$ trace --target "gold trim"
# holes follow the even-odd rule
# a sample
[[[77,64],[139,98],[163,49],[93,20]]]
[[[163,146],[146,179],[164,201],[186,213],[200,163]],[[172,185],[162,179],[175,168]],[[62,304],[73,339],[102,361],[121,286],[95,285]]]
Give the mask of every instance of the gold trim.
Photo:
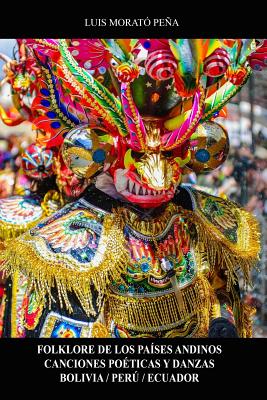
[[[4,241],[7,239],[12,239],[17,237],[24,233],[26,231],[32,228],[40,222],[45,216],[43,212],[42,216],[33,222],[29,222],[28,224],[14,225],[16,224],[7,223],[3,221],[0,221],[0,238]]]
[[[99,322],[94,322],[92,325],[91,333],[91,337],[94,338],[106,338],[110,337],[108,330],[106,326]]]
[[[241,267],[245,280],[249,283],[249,272],[257,260],[259,249],[259,238],[258,225],[256,219],[244,210],[238,208],[235,204],[227,202],[238,223],[238,239],[236,244],[229,241],[205,216],[200,209],[192,212],[170,203],[159,217],[149,220],[141,220],[138,215],[125,208],[117,208],[113,214],[104,216],[103,229],[98,248],[93,260],[85,265],[80,265],[74,262],[67,262],[67,255],[54,255],[53,259],[49,259],[49,253],[44,245],[44,255],[36,249],[32,242],[39,246],[44,243],[40,238],[32,236],[28,233],[15,240],[9,240],[7,248],[0,254],[1,270],[5,270],[8,276],[20,271],[28,276],[30,288],[36,291],[37,296],[41,298],[48,296],[50,309],[52,299],[51,288],[56,287],[61,308],[66,307],[68,311],[73,312],[68,296],[68,292],[73,292],[77,297],[87,316],[96,314],[93,305],[92,285],[97,293],[97,306],[101,306],[103,298],[107,293],[108,287],[112,281],[121,281],[123,276],[127,271],[130,255],[126,245],[123,230],[125,223],[147,235],[151,235],[151,240],[155,240],[155,234],[162,234],[176,213],[185,220],[189,227],[190,232],[196,230],[196,235],[191,236],[191,245],[195,250],[197,260],[203,258],[207,268],[213,272],[224,271],[227,276],[227,290],[231,291],[236,281],[235,271],[237,267]],[[116,322],[128,324],[128,319],[131,325],[144,330],[147,324],[152,327],[176,322],[180,319],[189,318],[191,313],[196,314],[195,306],[199,305],[203,308],[203,300],[198,291],[198,282],[182,290],[185,302],[189,304],[189,308],[183,312],[177,309],[177,304],[174,294],[159,297],[151,303],[151,299],[136,299],[109,294],[109,300],[113,306]],[[207,281],[208,289],[203,289],[208,301],[212,302],[210,285]],[[172,308],[174,317],[172,319],[166,303]],[[141,312],[144,306],[145,317]],[[158,313],[158,317],[153,315]]]
[[[76,327],[81,327],[80,338],[106,338],[110,337],[108,330],[106,326],[99,322],[92,322],[86,325],[84,321],[79,321],[73,320],[72,322],[69,318],[65,318],[60,319],[58,315],[48,315],[41,332],[41,337],[46,338],[51,338],[51,336],[57,321],[62,322],[66,322],[72,324]]]
[[[189,333],[191,329],[192,331],[192,333],[188,336],[190,337],[194,337],[194,334],[198,332],[199,328],[199,324],[200,322],[198,316],[194,317],[185,322],[185,323],[182,327],[178,327],[171,330],[165,333],[163,337],[166,338],[186,337]],[[193,326],[193,330],[192,328]]]
[[[225,270],[227,277],[227,292],[237,282],[237,278],[234,273],[239,266],[243,272],[244,278],[246,283],[251,284],[250,279],[250,270],[256,263],[259,257],[260,245],[260,239],[259,226],[256,218],[244,210],[232,204],[229,204],[234,215],[238,223],[237,234],[237,243],[234,243],[227,239],[222,232],[218,229],[198,210],[191,215],[191,220],[195,225],[197,232],[197,236],[194,241],[194,246],[199,253],[204,252],[211,271],[219,270]]]
[[[40,337],[46,338],[50,338],[51,336],[51,334],[54,328],[55,323],[57,319],[55,316],[49,316],[47,321],[45,321],[45,325],[43,329],[45,329]]]
[[[206,313],[208,316],[211,306],[211,302],[213,298],[213,291],[207,279],[199,276],[193,284],[181,290],[184,302],[184,308],[180,308],[174,293],[155,297],[139,298],[121,296],[110,292],[107,297],[107,305],[108,319],[114,321],[114,323],[127,329],[131,329],[141,332],[151,332],[161,330],[165,330],[176,327],[196,315]]]
[[[59,301],[61,309],[65,306],[70,313],[73,311],[68,295],[69,292],[73,292],[77,297],[85,312],[88,316],[96,314],[93,303],[92,285],[97,293],[97,306],[101,305],[104,296],[110,283],[115,280],[120,280],[121,274],[126,272],[129,256],[123,232],[123,221],[116,215],[105,215],[103,223],[103,229],[98,248],[92,262],[86,264],[86,268],[82,269],[76,264],[71,268],[59,257],[54,260],[49,261],[35,249],[31,242],[34,238],[30,233],[26,233],[14,241],[10,241],[8,246],[1,254],[0,261],[3,261],[0,270],[5,270],[8,276],[20,271],[29,277],[29,289],[35,290],[37,297],[42,298],[48,296],[49,308],[51,308],[52,295],[51,288],[56,287]]]
[[[61,194],[56,190],[49,190],[45,195],[42,202],[41,203],[41,207],[43,210],[45,214],[44,216],[49,216],[57,211],[64,206],[64,201]],[[50,201],[51,202],[57,205],[57,209],[56,207],[51,207]]]
[[[55,325],[57,321],[62,322],[66,322],[70,324],[72,324],[76,327],[80,327],[81,329],[80,334],[80,338],[87,338],[91,337],[91,325],[86,325],[86,327],[82,321],[72,321],[67,318],[65,320],[64,317],[61,319],[56,315],[48,315],[46,319],[40,335],[41,338],[51,338],[52,333],[55,327]]]
[[[175,203],[169,203],[164,211],[157,217],[146,220],[144,220],[137,214],[129,209],[122,207],[118,208],[112,211],[118,215],[122,215],[124,219],[126,224],[128,225],[134,230],[144,235],[149,236],[153,238],[162,234],[166,229],[170,223],[172,218],[177,215],[177,217],[185,217],[192,214],[192,212],[174,204]]]
[[[241,303],[240,306],[240,328],[239,326],[240,336],[243,338],[252,338],[253,334],[252,329],[253,324],[252,319],[254,314],[255,316],[256,312],[256,308],[253,307],[247,304]]]
[[[16,338],[17,336],[17,299],[18,285],[19,275],[19,271],[16,271],[12,279],[12,297],[11,302],[12,300],[11,309],[11,338]]]

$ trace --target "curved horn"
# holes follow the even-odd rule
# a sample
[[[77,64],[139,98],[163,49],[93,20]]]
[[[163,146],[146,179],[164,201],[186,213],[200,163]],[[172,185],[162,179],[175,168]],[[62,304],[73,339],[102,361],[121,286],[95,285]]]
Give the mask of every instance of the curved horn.
[[[73,79],[83,85],[83,91],[87,97],[94,100],[95,108],[102,111],[102,116],[107,119],[112,123],[113,127],[117,129],[119,134],[123,136],[128,135],[120,101],[104,86],[99,82],[87,71],[79,66],[77,62],[69,51],[67,44],[65,39],[59,39],[59,48],[64,65],[66,66]]]
[[[170,150],[175,148],[180,145],[186,140],[191,137],[202,115],[203,111],[204,94],[204,90],[201,88],[197,90],[197,91],[194,97],[192,108],[190,114],[186,120],[181,124],[181,126],[173,131],[165,133],[161,138],[161,142],[165,150]]]
[[[124,112],[126,116],[126,122],[129,134],[130,134],[130,143],[129,143],[133,150],[141,151],[139,150],[145,150],[146,146],[146,130],[141,117],[137,108],[133,100],[130,85],[129,83],[121,83],[121,99]]]
[[[8,56],[2,53],[0,53],[0,59],[1,59],[7,63],[12,61],[12,59]]]
[[[0,118],[6,126],[16,126],[20,124],[25,121],[25,120],[17,110],[16,114],[14,111],[13,113],[7,112],[0,104]]]

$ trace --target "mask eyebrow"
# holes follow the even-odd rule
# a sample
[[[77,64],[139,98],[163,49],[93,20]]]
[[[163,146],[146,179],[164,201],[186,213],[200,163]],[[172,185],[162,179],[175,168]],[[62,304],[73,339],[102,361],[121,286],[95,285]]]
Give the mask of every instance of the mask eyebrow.
[[[140,159],[143,155],[144,157],[145,152],[139,152],[132,150],[131,152],[131,156],[136,159]]]
[[[172,157],[174,154],[175,153],[171,150],[162,150],[161,153],[163,156],[168,157]]]

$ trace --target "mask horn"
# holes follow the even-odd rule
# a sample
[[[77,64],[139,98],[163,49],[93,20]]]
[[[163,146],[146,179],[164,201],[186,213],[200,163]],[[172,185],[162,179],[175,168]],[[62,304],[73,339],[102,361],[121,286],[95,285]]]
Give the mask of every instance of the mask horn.
[[[137,108],[133,100],[130,85],[126,83],[121,83],[121,98],[122,104],[126,118],[126,125],[130,136],[129,145],[133,150],[137,151],[141,151],[146,149],[146,130],[144,124]]]
[[[186,120],[182,123],[180,127],[170,132],[165,133],[162,137],[162,144],[165,150],[170,150],[175,148],[179,146],[186,140],[190,138],[194,131],[202,115],[203,111],[204,92],[203,89],[199,89],[195,94],[193,103],[192,108],[190,114]]]

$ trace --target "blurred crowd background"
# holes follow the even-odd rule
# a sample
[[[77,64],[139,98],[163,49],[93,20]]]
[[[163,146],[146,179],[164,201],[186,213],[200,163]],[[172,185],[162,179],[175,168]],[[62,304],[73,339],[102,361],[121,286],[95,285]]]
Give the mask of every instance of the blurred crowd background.
[[[254,288],[244,290],[245,301],[255,306],[257,310],[254,323],[254,337],[267,337],[267,70],[255,72],[249,81],[233,100],[228,104],[226,119],[215,121],[222,124],[228,131],[230,142],[230,153],[225,163],[218,169],[208,174],[198,176],[192,172],[187,178],[187,182],[211,193],[220,196],[226,196],[257,216],[261,229],[262,251],[258,267],[253,273]],[[17,126],[10,127],[3,124],[0,118],[0,198],[27,192],[30,184],[20,168],[20,154],[28,145],[34,141],[34,132],[30,123],[24,122]],[[0,43],[0,52],[12,57],[16,48],[16,40],[2,39]],[[2,66],[5,62],[0,61],[0,81],[3,77]],[[0,103],[5,95],[1,88],[0,93]]]
[[[28,121],[15,126],[8,126],[2,122],[0,117],[0,198],[7,197],[14,194],[23,194],[29,189],[30,183],[27,177],[22,172],[20,166],[21,154],[26,147],[34,141],[35,137],[35,133],[32,126]],[[15,39],[0,39],[0,53],[4,54],[11,58],[15,58],[17,51],[17,44]],[[0,89],[0,114],[2,111],[1,106],[4,108],[10,101],[10,94],[6,89],[5,85],[2,85]],[[4,60],[0,59],[0,82],[5,76],[5,75],[2,69],[5,63]]]
[[[255,71],[253,75],[236,97],[231,100],[227,107],[227,114],[226,119],[217,119],[228,131],[230,142],[230,151],[227,159],[221,167],[208,174],[197,175],[193,173],[188,177],[188,182],[218,196],[227,196],[230,200],[235,201],[257,217],[261,229],[262,251],[258,266],[258,270],[254,270],[252,278],[255,287],[244,290],[245,301],[255,306],[257,310],[254,320],[254,337],[267,337],[267,73],[265,69],[259,73]]]

